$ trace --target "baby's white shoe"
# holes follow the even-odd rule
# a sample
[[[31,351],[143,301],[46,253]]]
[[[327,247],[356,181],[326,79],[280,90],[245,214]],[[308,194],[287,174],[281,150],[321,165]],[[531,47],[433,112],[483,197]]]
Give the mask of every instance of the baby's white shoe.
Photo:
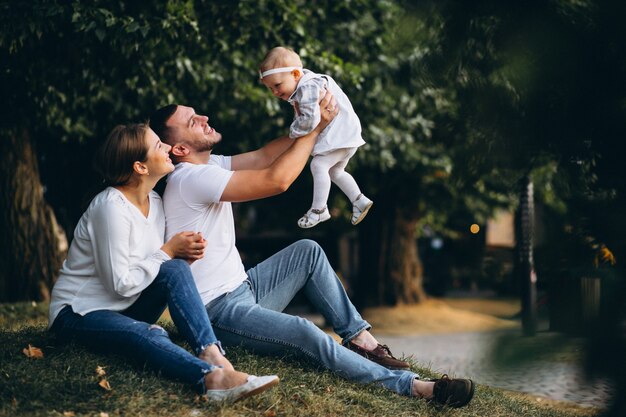
[[[362,221],[365,217],[372,206],[373,202],[361,193],[353,203],[353,214],[350,222],[354,225],[356,225]]]
[[[322,209],[318,209],[310,208],[298,221],[298,226],[301,228],[310,228],[315,226],[319,223],[326,221],[331,217],[328,210],[326,206]]]

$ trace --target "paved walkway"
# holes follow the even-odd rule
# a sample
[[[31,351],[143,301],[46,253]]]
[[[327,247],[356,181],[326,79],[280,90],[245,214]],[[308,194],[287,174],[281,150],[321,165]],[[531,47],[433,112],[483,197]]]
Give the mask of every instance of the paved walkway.
[[[419,335],[405,337],[376,335],[380,342],[387,344],[396,356],[411,356],[418,362],[436,372],[462,377],[469,377],[478,383],[509,390],[523,392],[556,400],[573,402],[581,406],[604,407],[611,396],[611,388],[606,380],[597,379],[589,384],[578,364],[571,360],[557,360],[530,362],[515,367],[499,368],[493,366],[490,357],[494,341],[505,332],[487,333],[462,333]],[[558,343],[560,339],[556,333],[537,333],[533,340],[537,343],[547,347],[551,343]],[[528,343],[528,338],[522,338],[520,330],[506,332],[510,336],[520,338],[519,343]],[[569,343],[577,344],[582,347],[582,341],[571,340]]]

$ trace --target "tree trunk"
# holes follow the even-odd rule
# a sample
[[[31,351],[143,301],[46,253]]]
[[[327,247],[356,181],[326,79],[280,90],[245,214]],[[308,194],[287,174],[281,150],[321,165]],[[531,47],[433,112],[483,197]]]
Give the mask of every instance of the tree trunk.
[[[28,132],[24,130],[18,133],[3,132],[0,138],[0,231],[0,302],[10,302],[24,300],[45,300],[49,298],[49,293],[62,261],[67,244],[63,230],[59,227],[52,209],[44,199],[44,190],[40,180],[37,159]]]
[[[355,302],[361,306],[393,306],[401,304],[411,304],[418,303],[426,299],[426,294],[423,288],[423,269],[419,256],[416,238],[416,227],[419,220],[417,208],[411,207],[397,206],[393,204],[376,204],[367,220],[358,227],[368,225],[361,229],[361,272],[357,282],[353,285],[356,289],[355,294]]]

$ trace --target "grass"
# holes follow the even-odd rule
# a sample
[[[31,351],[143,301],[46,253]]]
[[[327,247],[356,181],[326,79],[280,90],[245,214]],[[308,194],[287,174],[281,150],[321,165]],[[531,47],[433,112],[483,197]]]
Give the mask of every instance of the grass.
[[[374,386],[364,386],[344,380],[327,371],[320,371],[309,364],[293,358],[273,358],[256,356],[238,348],[228,349],[229,358],[238,369],[255,374],[277,374],[281,376],[281,384],[262,394],[234,404],[208,403],[184,385],[161,377],[153,372],[131,364],[117,356],[92,353],[76,345],[57,346],[45,328],[47,305],[20,304],[0,305],[0,416],[69,416],[226,416],[349,416],[595,416],[600,411],[571,405],[538,400],[534,397],[478,385],[473,403],[459,410],[432,406],[423,401],[403,397]],[[30,344],[41,348],[45,356],[41,359],[28,359],[21,351]],[[112,388],[109,392],[98,385],[100,378],[95,372],[98,366],[105,367],[106,377]],[[163,323],[177,343],[183,343],[169,323]],[[427,377],[436,376],[431,372],[414,364],[412,368]]]

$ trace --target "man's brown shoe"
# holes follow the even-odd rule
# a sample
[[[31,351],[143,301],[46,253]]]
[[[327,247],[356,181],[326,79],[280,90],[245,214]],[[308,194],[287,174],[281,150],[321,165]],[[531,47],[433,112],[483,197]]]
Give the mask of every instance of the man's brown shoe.
[[[343,344],[344,346],[364,357],[389,369],[397,369],[402,370],[409,369],[410,365],[406,362],[395,358],[391,353],[387,345],[383,345],[379,344],[374,350],[368,351],[349,341]]]
[[[432,401],[438,404],[445,405],[456,408],[461,407],[469,403],[473,396],[474,392],[474,384],[472,380],[468,379],[451,379],[445,374],[439,379],[430,380],[435,382]]]

